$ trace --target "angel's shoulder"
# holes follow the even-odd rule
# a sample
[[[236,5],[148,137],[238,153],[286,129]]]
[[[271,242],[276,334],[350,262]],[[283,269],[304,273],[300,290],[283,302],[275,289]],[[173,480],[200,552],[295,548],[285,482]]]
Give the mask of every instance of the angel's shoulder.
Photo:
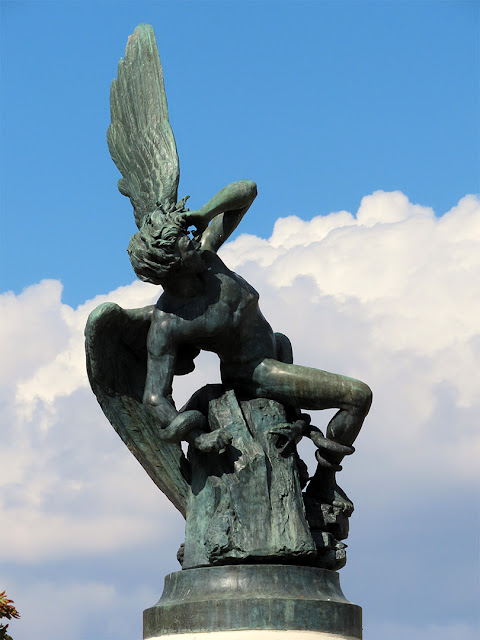
[[[229,270],[224,263],[217,253],[212,250],[208,249],[202,247],[199,251],[202,257],[202,259],[209,272],[213,274],[224,272]]]
[[[178,317],[173,314],[164,311],[156,305],[151,317],[151,322],[147,340],[147,348],[150,353],[164,352],[169,347],[177,343],[182,333],[182,327]]]
[[[168,339],[172,339],[178,334],[182,333],[183,327],[188,314],[185,314],[184,304],[175,304],[175,302],[170,299],[165,298],[164,300],[160,299],[155,306],[154,310],[151,317],[151,327],[155,327],[156,330],[164,332],[168,337]]]
[[[173,328],[177,323],[178,316],[176,315],[175,310],[171,308],[171,304],[165,301],[161,301],[159,300],[155,306],[151,318],[151,326],[162,326],[165,330]]]

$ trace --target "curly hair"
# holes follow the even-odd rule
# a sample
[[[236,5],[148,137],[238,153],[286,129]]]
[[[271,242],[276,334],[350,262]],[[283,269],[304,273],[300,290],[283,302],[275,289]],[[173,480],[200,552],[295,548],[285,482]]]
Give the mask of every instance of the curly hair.
[[[158,209],[146,219],[140,230],[131,237],[127,251],[133,268],[138,278],[143,281],[158,285],[162,284],[167,278],[181,267],[181,258],[177,246],[178,238],[187,233],[184,217],[177,212],[171,213],[165,213]]]

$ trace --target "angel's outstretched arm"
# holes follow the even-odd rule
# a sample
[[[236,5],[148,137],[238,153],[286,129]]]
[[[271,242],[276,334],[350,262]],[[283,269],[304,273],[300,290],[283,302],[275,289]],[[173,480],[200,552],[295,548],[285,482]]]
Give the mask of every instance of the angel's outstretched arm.
[[[149,351],[148,360],[147,376],[143,400],[144,407],[161,428],[158,434],[161,440],[172,443],[178,443],[184,440],[204,453],[213,452],[222,453],[232,440],[232,436],[226,428],[216,429],[212,432],[208,432],[204,415],[199,410],[189,410],[178,412],[166,397],[171,394],[171,387],[175,358],[175,349],[169,349],[162,354]]]
[[[159,433],[160,438],[169,442],[179,442],[183,440],[193,443],[197,437],[204,433],[205,419],[201,413],[197,411],[178,412],[168,398],[171,394],[176,355],[176,348],[163,345],[161,340],[157,340],[160,328],[154,324],[149,333],[148,340],[148,351],[147,374],[143,398],[143,403],[146,410],[155,420],[161,429]]]
[[[196,226],[198,231],[203,232],[201,238],[201,248],[216,252],[234,231],[257,195],[257,188],[255,182],[248,180],[242,180],[230,184],[217,193],[213,198],[198,211],[192,211],[187,214],[187,222]]]

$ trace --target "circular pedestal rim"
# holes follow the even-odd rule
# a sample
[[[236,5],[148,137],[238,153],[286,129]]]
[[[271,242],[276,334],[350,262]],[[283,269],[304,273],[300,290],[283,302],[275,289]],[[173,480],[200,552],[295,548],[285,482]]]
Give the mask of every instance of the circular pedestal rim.
[[[287,631],[265,630],[243,630],[241,631],[226,631],[203,633],[195,633],[177,634],[157,636],[149,640],[358,640],[352,636],[349,636],[312,631]]]
[[[200,634],[208,634],[269,631],[276,634],[287,631],[294,633],[307,633],[312,640],[320,634],[327,634],[328,640],[334,640],[335,636],[355,640],[362,638],[361,608],[349,602],[342,593],[337,572],[307,566],[261,564],[263,565],[234,565],[189,569],[169,574],[165,579],[165,589],[158,603],[144,611],[144,639],[153,640],[159,638],[166,639],[175,635],[193,638]]]

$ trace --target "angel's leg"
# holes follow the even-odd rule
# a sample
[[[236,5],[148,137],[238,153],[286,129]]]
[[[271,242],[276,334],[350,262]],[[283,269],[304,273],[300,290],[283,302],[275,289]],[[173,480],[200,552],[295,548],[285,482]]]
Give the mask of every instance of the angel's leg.
[[[319,410],[333,408],[339,409],[328,425],[327,434],[328,438],[343,445],[351,446],[356,438],[370,407],[372,398],[371,390],[365,383],[352,378],[316,369],[285,363],[270,359],[265,359],[254,369],[250,383],[245,384],[243,380],[241,386],[246,387],[258,397],[267,397],[289,405],[308,410]]]
[[[250,382],[240,386],[261,397],[267,397],[298,409],[317,410],[336,408],[340,409],[329,422],[326,433],[328,441],[333,441],[336,445],[327,449],[327,455],[318,450],[317,459],[319,463],[316,471],[307,488],[307,493],[322,501],[339,507],[349,516],[353,510],[353,504],[336,483],[335,474],[347,448],[351,447],[359,432],[371,405],[372,395],[370,388],[364,383],[352,378],[316,369],[266,359],[254,369]],[[320,433],[312,431],[310,437],[317,446],[322,446]]]

